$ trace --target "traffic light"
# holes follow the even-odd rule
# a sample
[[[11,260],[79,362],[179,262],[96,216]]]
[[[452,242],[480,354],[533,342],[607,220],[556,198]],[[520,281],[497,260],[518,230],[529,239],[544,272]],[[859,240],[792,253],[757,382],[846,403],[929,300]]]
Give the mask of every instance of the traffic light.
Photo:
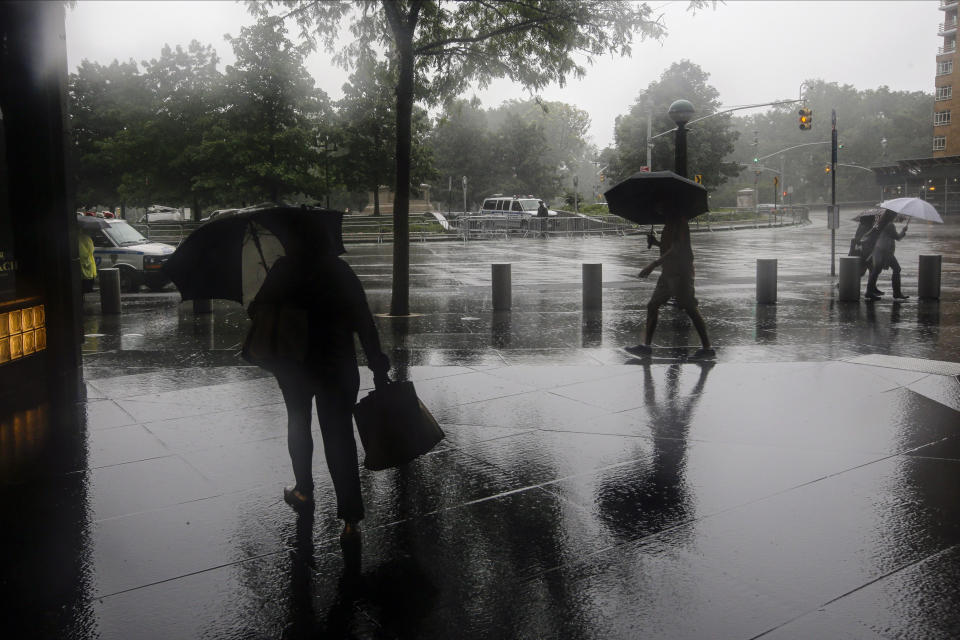
[[[808,108],[804,107],[804,108],[799,109],[799,128],[802,130],[810,130],[812,127],[812,110]]]
[[[829,174],[831,171],[831,167],[828,163],[828,165],[825,165],[825,173]]]

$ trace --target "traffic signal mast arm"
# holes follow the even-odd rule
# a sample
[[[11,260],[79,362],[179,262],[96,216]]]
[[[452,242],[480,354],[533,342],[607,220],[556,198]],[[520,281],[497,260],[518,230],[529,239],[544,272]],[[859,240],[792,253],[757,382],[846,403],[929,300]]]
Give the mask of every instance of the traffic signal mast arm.
[[[830,140],[826,141],[822,141],[816,142],[806,143],[785,148],[764,156],[758,158],[758,160],[763,160],[787,151],[802,147],[815,145],[826,144],[831,144]]]
[[[692,120],[687,123],[688,126],[703,120],[735,111],[760,107],[767,106],[775,106],[791,104],[804,101],[799,99],[797,100],[791,100],[768,102],[734,107],[709,114]],[[667,134],[676,131],[676,127],[657,134],[650,137],[651,140]]]

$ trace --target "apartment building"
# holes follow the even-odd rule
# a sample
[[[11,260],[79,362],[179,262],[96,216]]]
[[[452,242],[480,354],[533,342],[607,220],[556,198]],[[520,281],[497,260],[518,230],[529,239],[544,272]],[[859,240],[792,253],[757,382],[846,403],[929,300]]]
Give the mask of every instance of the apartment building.
[[[941,0],[939,8],[944,14],[944,20],[939,27],[938,36],[942,37],[942,43],[938,50],[936,61],[935,94],[932,145],[932,157],[960,156],[960,127],[954,126],[953,115],[960,117],[954,97],[954,88],[960,78],[960,62],[957,51],[958,11],[960,0]]]
[[[960,215],[960,94],[955,94],[955,90],[960,92],[960,58],[958,54],[958,15],[960,0],[940,0],[938,9],[943,15],[943,20],[938,29],[937,37],[942,39],[936,55],[935,89],[931,133],[931,151],[928,157],[898,160],[892,165],[872,168],[881,187],[880,200],[898,197],[920,197],[932,203],[943,215]]]

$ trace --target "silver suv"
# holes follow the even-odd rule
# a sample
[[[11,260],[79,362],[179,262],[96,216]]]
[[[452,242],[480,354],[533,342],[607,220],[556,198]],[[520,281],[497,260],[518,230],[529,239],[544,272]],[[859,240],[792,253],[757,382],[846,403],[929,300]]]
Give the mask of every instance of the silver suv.
[[[479,214],[486,216],[492,215],[505,217],[510,222],[522,223],[537,215],[540,199],[533,196],[504,196],[500,194],[494,194],[483,201]],[[552,217],[557,215],[556,211],[548,209],[548,215]]]

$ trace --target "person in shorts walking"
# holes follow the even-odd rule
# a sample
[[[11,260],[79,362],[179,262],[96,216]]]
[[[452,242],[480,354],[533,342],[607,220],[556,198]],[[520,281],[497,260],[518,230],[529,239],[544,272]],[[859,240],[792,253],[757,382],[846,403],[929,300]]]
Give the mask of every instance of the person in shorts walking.
[[[650,300],[647,305],[647,316],[643,343],[626,349],[631,355],[642,357],[652,354],[651,344],[658,320],[659,310],[672,296],[675,300],[677,305],[689,315],[703,346],[694,354],[694,358],[705,358],[714,356],[715,352],[711,345],[704,320],[699,310],[694,288],[694,261],[687,218],[681,215],[670,218],[663,228],[660,240],[661,256],[646,266],[639,274],[639,278],[646,278],[658,267],[662,267],[662,271]]]

